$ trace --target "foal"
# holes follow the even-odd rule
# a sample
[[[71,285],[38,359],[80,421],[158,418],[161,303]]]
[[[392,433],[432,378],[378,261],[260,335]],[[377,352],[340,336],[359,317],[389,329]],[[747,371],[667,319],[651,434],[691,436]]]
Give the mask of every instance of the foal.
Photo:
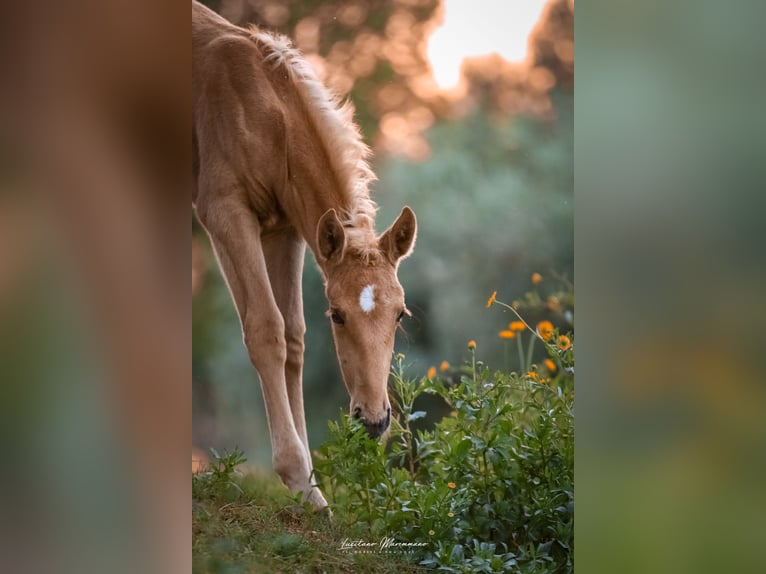
[[[274,468],[286,485],[320,508],[328,504],[311,481],[311,458],[307,438],[302,391],[302,375],[305,327],[302,304],[301,280],[306,244],[313,251],[322,273],[339,364],[351,401],[351,412],[364,423],[370,435],[377,438],[389,427],[390,413],[387,384],[396,328],[406,310],[403,290],[397,278],[398,262],[412,251],[416,233],[416,217],[407,206],[389,229],[377,237],[374,229],[375,205],[369,197],[368,183],[375,178],[366,161],[369,152],[353,122],[350,106],[339,106],[286,38],[236,27],[193,0],[192,11],[194,188],[191,197],[199,220],[207,232],[238,311],[244,339],[251,361],[259,374],[270,429]]]

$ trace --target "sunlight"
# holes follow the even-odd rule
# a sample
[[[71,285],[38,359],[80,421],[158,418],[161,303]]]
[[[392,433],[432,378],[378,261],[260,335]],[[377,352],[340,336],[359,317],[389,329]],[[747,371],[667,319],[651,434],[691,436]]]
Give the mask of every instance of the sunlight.
[[[487,55],[496,53],[510,62],[522,62],[527,57],[527,46],[529,36],[540,16],[548,0],[476,0],[469,2],[462,0],[444,0],[444,24],[437,29],[429,40],[427,53],[431,64],[435,81],[441,89],[448,90],[457,87],[460,81],[460,68],[464,58]]]

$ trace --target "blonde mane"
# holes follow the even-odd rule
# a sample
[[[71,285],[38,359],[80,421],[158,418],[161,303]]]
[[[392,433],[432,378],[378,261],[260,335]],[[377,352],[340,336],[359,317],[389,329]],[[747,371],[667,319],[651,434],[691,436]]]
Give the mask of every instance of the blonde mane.
[[[364,143],[359,129],[353,120],[354,109],[350,101],[341,102],[339,98],[329,92],[318,78],[311,66],[292,45],[286,36],[267,33],[252,27],[250,31],[252,39],[265,48],[265,63],[271,63],[274,69],[281,67],[287,72],[298,93],[322,143],[335,176],[346,198],[348,208],[340,208],[339,213],[351,242],[364,245],[365,241],[354,241],[358,229],[360,238],[368,239],[371,231],[374,238],[374,220],[377,207],[369,195],[369,183],[377,179],[367,161],[371,149]]]

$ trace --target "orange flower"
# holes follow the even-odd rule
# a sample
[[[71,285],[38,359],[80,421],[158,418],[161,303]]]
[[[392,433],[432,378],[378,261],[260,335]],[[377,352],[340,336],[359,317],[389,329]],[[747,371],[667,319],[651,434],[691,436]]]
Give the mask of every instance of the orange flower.
[[[509,324],[509,329],[512,331],[522,331],[526,328],[524,323],[521,321],[514,321]]]
[[[467,345],[469,349],[474,349],[476,348],[476,344],[475,340],[470,340]]]
[[[454,482],[450,482],[446,485],[451,489],[455,489],[456,488],[456,484]]]
[[[433,378],[436,376],[436,368],[433,366],[431,366],[428,371],[427,374],[428,379]]]
[[[440,371],[443,372],[447,371],[448,370],[450,365],[449,364],[447,361],[442,361],[439,367]]]
[[[538,376],[536,372],[534,371],[528,371],[526,374],[528,377],[534,380],[538,380]]]
[[[544,364],[548,371],[551,372],[555,372],[556,370],[556,364],[552,360],[548,358],[549,359],[545,359]]]
[[[509,330],[504,330],[499,332],[499,337],[503,339],[512,339],[515,337],[515,333],[513,331]]]
[[[496,299],[497,291],[494,291],[487,301],[486,306],[488,309],[494,303]]]
[[[544,341],[548,341],[552,335],[554,328],[550,321],[541,321],[537,326],[537,331],[540,336]]]
[[[533,284],[537,284],[541,282],[542,280],[542,276],[538,273],[536,272],[532,274],[531,279],[531,280]]]
[[[558,338],[558,347],[562,350],[566,350],[570,348],[571,347],[571,343],[570,338],[564,335],[560,335]]]

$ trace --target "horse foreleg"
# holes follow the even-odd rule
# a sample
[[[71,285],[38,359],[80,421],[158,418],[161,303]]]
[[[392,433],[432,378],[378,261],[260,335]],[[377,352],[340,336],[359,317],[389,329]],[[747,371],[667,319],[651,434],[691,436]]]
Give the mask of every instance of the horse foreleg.
[[[296,428],[289,401],[285,373],[287,350],[284,320],[275,299],[270,283],[261,238],[261,227],[246,205],[232,198],[223,198],[210,201],[204,195],[199,198],[197,212],[200,221],[207,230],[239,312],[244,341],[252,363],[259,373],[271,438],[274,469],[292,492],[303,492],[303,497],[319,508],[327,506],[326,500],[310,480],[311,465],[304,441]]]
[[[302,289],[302,275],[305,252],[305,243],[294,229],[264,239],[263,247],[270,280],[275,299],[285,322],[286,355],[285,374],[288,396],[294,422],[297,431],[303,442],[310,462],[311,452],[308,443],[305,418],[302,377],[304,360],[304,338],[306,329],[303,310]]]

